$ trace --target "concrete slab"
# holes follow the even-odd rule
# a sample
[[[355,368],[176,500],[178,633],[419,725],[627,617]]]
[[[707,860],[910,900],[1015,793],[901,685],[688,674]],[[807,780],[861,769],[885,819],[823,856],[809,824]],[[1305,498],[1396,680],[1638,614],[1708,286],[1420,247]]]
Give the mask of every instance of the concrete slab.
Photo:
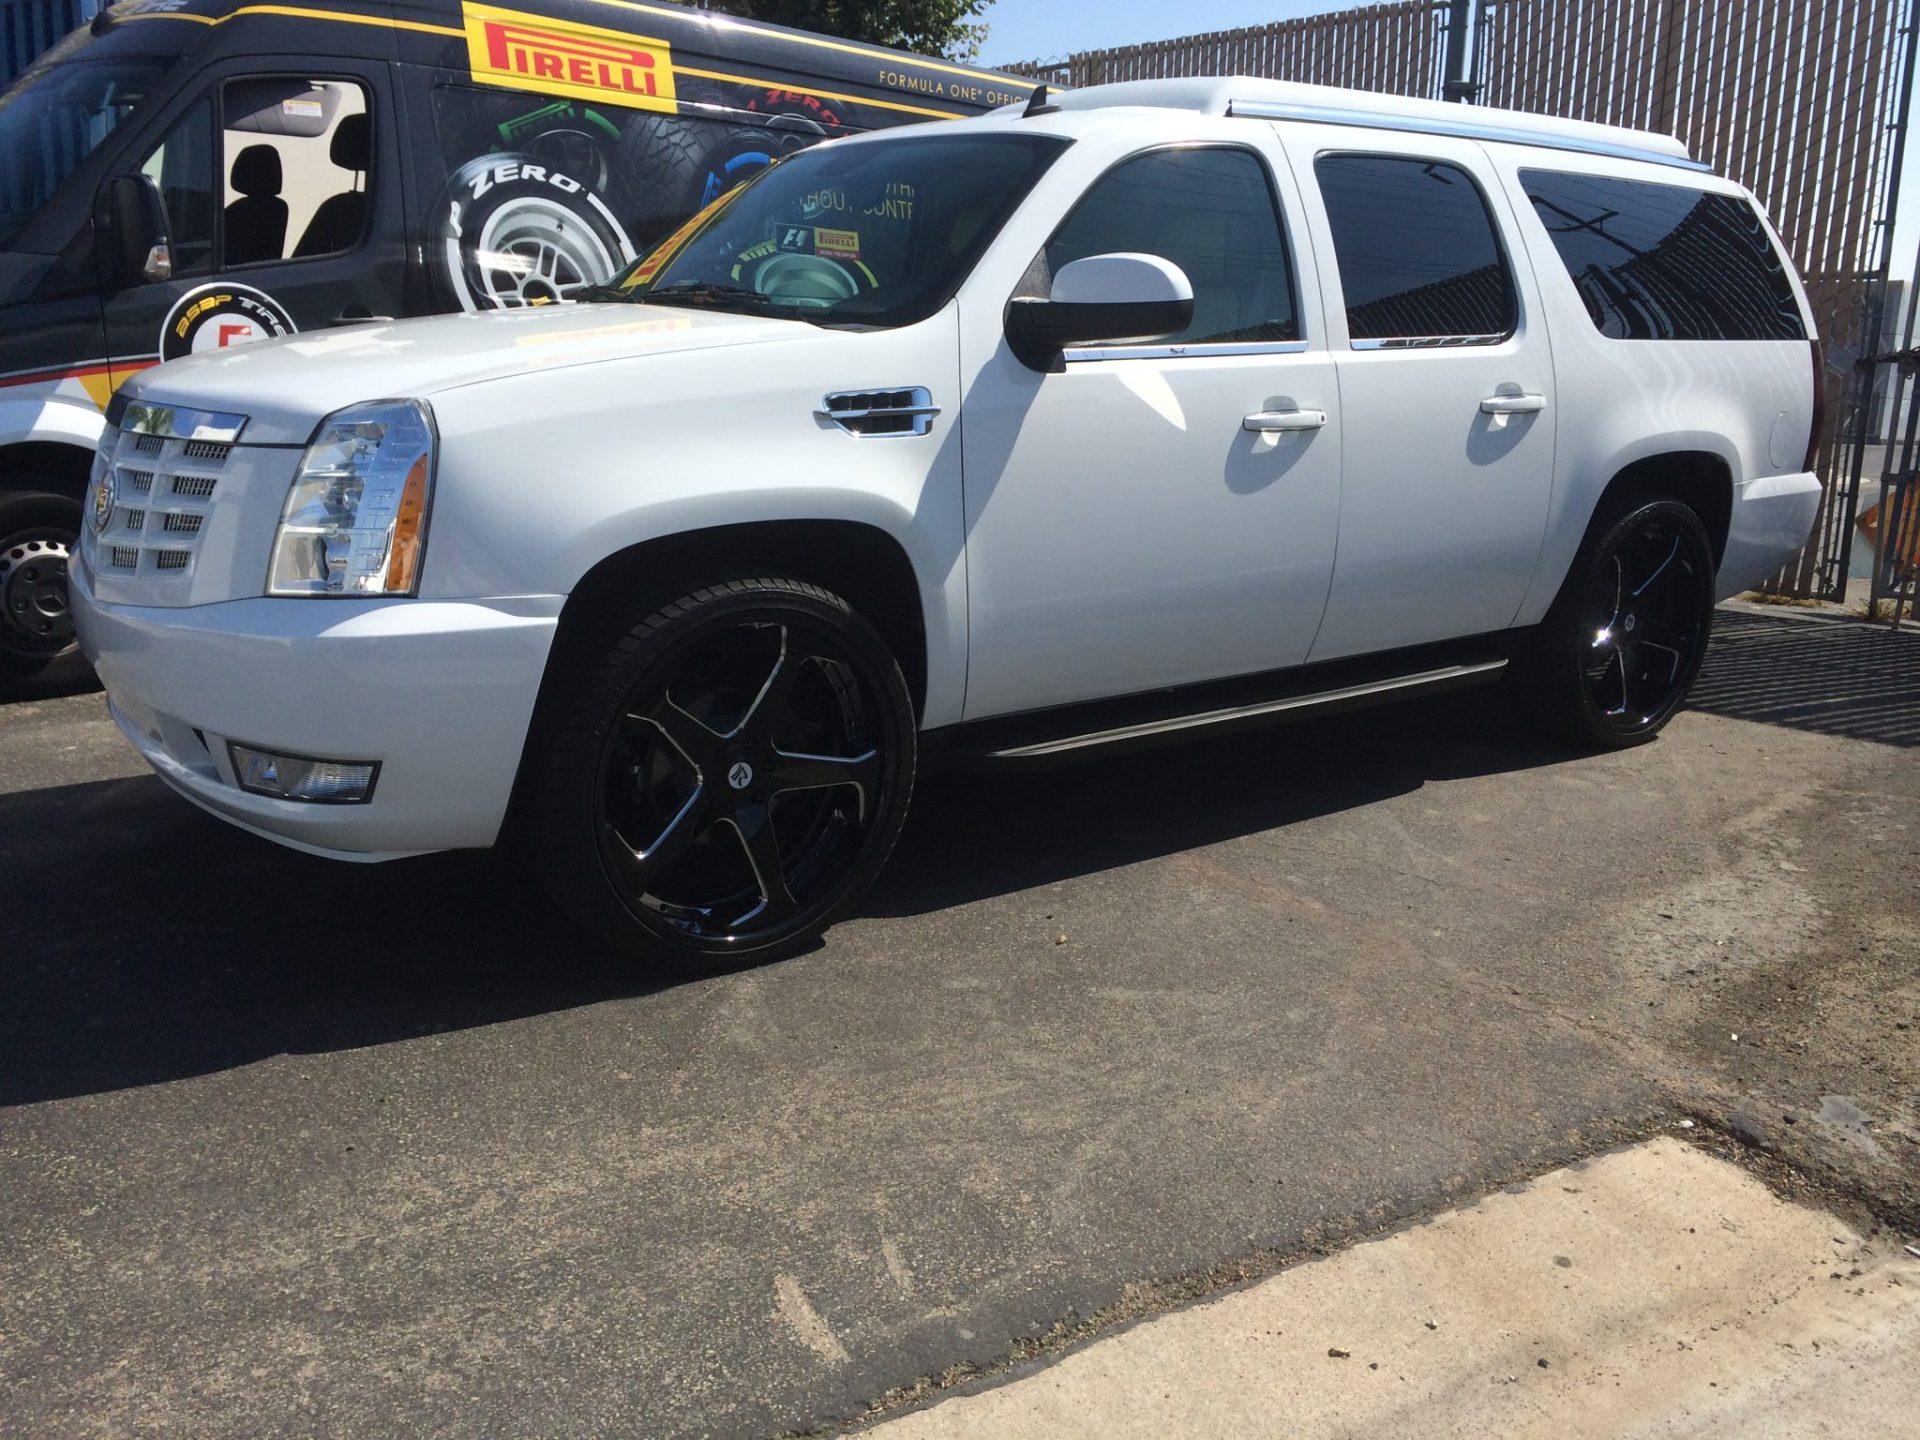
[[[1771,1436],[1920,1435],[1920,1261],[1885,1239],[1873,1243],[1826,1212],[1783,1202],[1739,1168],[1665,1137],[1543,1176],[1532,1184],[1100,1341],[996,1389],[960,1396],[864,1432],[885,1440],[941,1440],[945,1437],[1207,1437],[1211,1440],[1328,1436]]]

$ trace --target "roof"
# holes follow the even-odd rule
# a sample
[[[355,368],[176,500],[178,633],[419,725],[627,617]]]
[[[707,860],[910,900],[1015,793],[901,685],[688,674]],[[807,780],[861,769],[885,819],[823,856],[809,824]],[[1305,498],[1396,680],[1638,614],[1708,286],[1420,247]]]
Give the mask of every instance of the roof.
[[[1227,76],[1131,81],[1049,93],[1048,103],[1070,113],[1111,109],[1170,109],[1217,116],[1236,116],[1391,129],[1515,143],[1609,155],[1704,170],[1680,140],[1658,133],[1510,110],[1245,76]]]

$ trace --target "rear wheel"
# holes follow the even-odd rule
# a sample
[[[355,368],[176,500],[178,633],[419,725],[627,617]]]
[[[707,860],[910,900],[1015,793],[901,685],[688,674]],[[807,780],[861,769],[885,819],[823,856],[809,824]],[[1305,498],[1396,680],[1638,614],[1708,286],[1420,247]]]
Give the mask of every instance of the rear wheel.
[[[85,662],[79,654],[67,598],[67,570],[70,557],[77,548],[81,509],[78,502],[57,494],[34,491],[0,492],[0,680],[22,679],[51,671],[81,673]]]
[[[526,771],[524,805],[533,833],[532,855],[555,899],[613,943],[665,969],[709,971],[787,954],[811,940],[870,884],[891,851],[907,811],[915,765],[915,719],[900,668],[878,635],[837,596],[794,580],[744,579],[699,589],[653,612],[556,688]]]
[[[1693,510],[1677,501],[1653,499],[1632,502],[1616,520],[1596,527],[1581,548],[1564,586],[1516,673],[1523,702],[1547,728],[1577,743],[1602,748],[1623,748],[1649,741],[1677,712],[1696,678],[1710,635],[1714,601],[1714,560],[1707,534]]]

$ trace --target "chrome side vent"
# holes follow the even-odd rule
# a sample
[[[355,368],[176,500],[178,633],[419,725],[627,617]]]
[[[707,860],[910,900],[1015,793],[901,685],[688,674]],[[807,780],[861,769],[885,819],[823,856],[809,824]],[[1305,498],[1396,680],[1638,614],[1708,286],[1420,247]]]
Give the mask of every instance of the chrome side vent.
[[[184,458],[220,462],[227,458],[231,449],[230,444],[200,440],[192,440],[185,443],[182,451]]]
[[[162,526],[163,532],[190,534],[197,533],[201,528],[204,517],[198,514],[168,513],[163,517]]]
[[[171,489],[173,494],[195,497],[205,497],[211,495],[216,487],[216,480],[212,477],[187,475],[176,475],[172,481]]]
[[[138,567],[139,552],[138,547],[114,546],[110,548],[111,562],[116,569],[134,570]]]
[[[191,551],[168,549],[155,552],[155,568],[162,571],[173,571],[186,569],[191,560]]]
[[[137,436],[134,448],[137,452],[146,453],[158,453],[165,447],[165,437],[159,434],[145,433]]]
[[[839,392],[827,395],[815,415],[818,420],[835,425],[847,433],[862,437],[925,436],[931,429],[933,419],[941,409],[932,403],[930,392],[925,387],[908,387],[903,389],[853,392]]]
[[[122,472],[122,477],[126,482],[130,490],[143,493],[151,490],[155,474],[150,471],[128,469]]]

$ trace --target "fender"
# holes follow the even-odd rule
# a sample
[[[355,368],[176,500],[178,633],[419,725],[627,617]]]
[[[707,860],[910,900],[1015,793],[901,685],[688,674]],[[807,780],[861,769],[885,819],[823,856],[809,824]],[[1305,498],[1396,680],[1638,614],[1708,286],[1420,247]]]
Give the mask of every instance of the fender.
[[[588,572],[608,557],[637,545],[729,526],[794,522],[856,525],[879,532],[896,542],[914,573],[924,630],[927,674],[923,725],[928,728],[959,721],[964,697],[967,632],[965,570],[961,554],[936,554],[925,526],[916,526],[911,509],[880,493],[837,486],[831,482],[733,490],[718,494],[667,497],[605,518],[578,536],[559,560],[567,579],[565,589],[569,594]]]
[[[1575,477],[1557,486],[1538,562],[1528,590],[1512,622],[1516,627],[1537,624],[1545,615],[1559,591],[1605,490],[1615,476],[1636,462],[1678,452],[1703,452],[1723,461],[1736,488],[1746,477],[1738,445],[1724,432],[1704,430],[1671,430],[1659,433],[1638,435],[1607,454],[1578,460]]]
[[[78,381],[60,379],[0,389],[0,447],[32,442],[70,445],[91,455],[105,430],[104,414],[83,391],[78,394],[62,393],[69,388],[79,391]]]

